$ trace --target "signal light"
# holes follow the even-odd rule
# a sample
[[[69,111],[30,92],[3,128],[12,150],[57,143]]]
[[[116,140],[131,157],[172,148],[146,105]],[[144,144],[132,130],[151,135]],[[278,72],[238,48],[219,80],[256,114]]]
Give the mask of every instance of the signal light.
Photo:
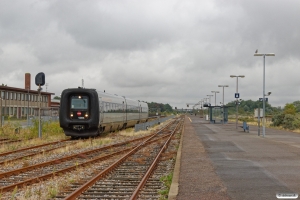
[[[81,112],[79,110],[77,113],[77,116],[81,116]]]

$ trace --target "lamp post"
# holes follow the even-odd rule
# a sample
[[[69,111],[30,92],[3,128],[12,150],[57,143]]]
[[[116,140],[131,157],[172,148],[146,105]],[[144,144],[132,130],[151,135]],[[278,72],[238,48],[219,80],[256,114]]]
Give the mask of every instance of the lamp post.
[[[211,104],[211,97],[214,95],[207,95],[209,98],[209,104]]]
[[[225,118],[225,114],[224,101],[224,87],[230,87],[227,85],[218,85],[218,87],[223,87],[223,103],[222,101],[223,107],[223,123],[224,125]]]
[[[236,94],[238,94],[234,97],[236,97],[236,130],[238,126],[238,100],[239,96],[238,91],[238,78],[243,78],[246,76],[242,75],[230,75],[231,79],[232,78],[236,77]]]
[[[215,93],[215,107],[216,105],[216,93],[219,93],[219,91],[212,91],[210,92]]]
[[[265,137],[265,95],[266,97],[265,90],[265,57],[268,56],[275,56],[275,54],[273,53],[261,54],[257,53],[257,49],[254,55],[255,56],[263,56],[263,137]]]

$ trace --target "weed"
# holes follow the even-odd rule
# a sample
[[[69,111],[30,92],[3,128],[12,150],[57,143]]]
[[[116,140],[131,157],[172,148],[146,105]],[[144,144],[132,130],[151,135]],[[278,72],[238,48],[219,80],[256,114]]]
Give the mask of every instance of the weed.
[[[22,168],[23,166],[23,168],[26,167],[30,166],[30,165],[29,161],[24,161],[23,164]]]
[[[48,189],[48,196],[51,198],[57,197],[56,196],[58,193],[58,191],[56,187],[51,185]]]
[[[171,173],[165,176],[162,176],[160,179],[160,181],[164,183],[164,187],[165,185],[166,189],[162,190],[159,191],[159,194],[161,194],[160,200],[161,198],[161,200],[168,199],[168,194],[171,186],[173,175],[173,173]]]
[[[41,187],[37,187],[39,188],[35,191],[35,193],[39,198],[37,199],[41,199],[42,192]]]
[[[29,187],[29,189],[26,189],[25,196],[26,199],[29,199],[32,195],[32,191]]]
[[[16,186],[13,191],[11,195],[11,199],[14,200],[16,197],[16,195],[18,191],[18,187]]]

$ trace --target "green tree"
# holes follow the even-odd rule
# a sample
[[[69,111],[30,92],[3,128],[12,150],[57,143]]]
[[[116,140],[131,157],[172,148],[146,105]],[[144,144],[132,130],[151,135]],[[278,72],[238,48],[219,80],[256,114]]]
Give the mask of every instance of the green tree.
[[[300,101],[294,101],[293,104],[296,108],[296,111],[299,112],[300,112]]]
[[[295,115],[290,114],[286,114],[284,118],[283,124],[283,128],[293,130],[300,128],[300,122]]]
[[[284,114],[288,114],[295,115],[296,113],[296,108],[293,103],[287,103],[284,108]]]
[[[156,112],[161,113],[165,112],[169,113],[174,111],[173,110],[172,107],[168,104],[157,103],[155,102],[150,102],[152,103],[148,103],[149,113],[149,115],[155,115]]]
[[[62,98],[58,96],[56,96],[52,99],[55,99],[60,100]]]

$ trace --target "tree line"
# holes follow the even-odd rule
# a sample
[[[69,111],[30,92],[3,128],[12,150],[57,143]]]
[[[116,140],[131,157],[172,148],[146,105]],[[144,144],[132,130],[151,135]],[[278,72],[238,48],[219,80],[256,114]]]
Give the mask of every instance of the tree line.
[[[272,117],[272,122],[271,126],[275,126],[280,127],[291,130],[300,129],[300,101],[295,101],[291,103],[287,103],[283,108],[279,107],[272,107],[267,101],[265,105],[266,116],[268,116]],[[248,101],[243,101],[239,102],[239,114],[249,116],[254,115],[254,110],[257,108],[261,108],[263,107],[262,102],[258,101],[246,100]],[[233,101],[227,104],[228,108],[228,114],[234,114],[236,111],[236,103],[237,102]]]

